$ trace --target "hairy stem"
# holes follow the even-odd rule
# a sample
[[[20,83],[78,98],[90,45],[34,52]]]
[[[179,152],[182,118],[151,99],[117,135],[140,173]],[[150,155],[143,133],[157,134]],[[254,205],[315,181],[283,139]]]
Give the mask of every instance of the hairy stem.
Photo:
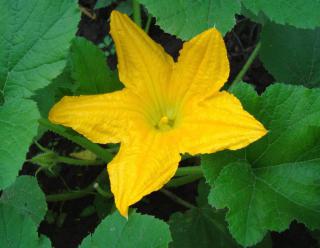
[[[240,71],[236,77],[230,85],[230,87],[234,84],[241,81],[244,76],[257,56],[261,47],[261,42],[259,42],[256,46],[255,48],[249,57],[245,64]]]
[[[103,165],[104,162],[100,160],[86,160],[76,159],[68,157],[61,156],[57,156],[56,159],[57,163],[58,162],[64,163],[69,165],[84,166],[101,165]]]
[[[179,187],[184,185],[187,184],[191,183],[200,179],[204,176],[202,175],[186,175],[188,176],[184,176],[176,178],[175,178],[168,182],[166,185],[167,189],[169,187],[175,188],[173,187]]]
[[[98,182],[97,182],[93,184],[94,189],[101,195],[106,198],[111,198],[113,195],[112,196],[111,192],[103,190],[100,186]]]
[[[136,0],[132,0],[133,17],[133,19],[136,24],[141,27],[141,10],[139,2]]]
[[[105,149],[104,149],[97,144],[95,144],[83,137],[73,132],[69,129],[63,127],[52,123],[49,120],[42,118],[37,121],[43,126],[52,131],[60,135],[90,151],[94,153],[99,157],[105,162],[109,162],[111,161],[113,157],[112,153],[109,152]]]
[[[92,194],[94,194],[94,190],[89,188],[77,191],[70,191],[62,193],[55,194],[51,194],[46,196],[46,200],[49,202],[54,202],[71,200],[78,199],[86,196]]]
[[[46,200],[49,202],[67,201],[70,200],[78,199],[84,197],[88,195],[94,195],[97,191],[99,194],[99,191],[97,189],[97,184],[99,187],[99,182],[105,178],[106,176],[106,171],[103,170],[96,178],[93,183],[90,184],[90,185],[83,189],[82,190],[70,191],[65,192],[56,194],[51,194],[46,196]],[[108,197],[112,197],[111,192],[108,196]],[[105,193],[103,196],[106,197],[107,197]],[[103,192],[107,193],[106,191]]]
[[[185,166],[187,167],[182,167],[178,168],[177,172],[176,172],[175,176],[180,176],[193,175],[197,175],[202,176],[203,174],[203,172],[201,166]]]
[[[148,17],[145,27],[144,31],[147,33],[149,32],[150,27],[152,19],[152,16],[149,12]]]
[[[161,192],[171,199],[175,202],[187,208],[194,208],[197,207],[192,204],[186,201],[173,193],[172,192],[165,189],[161,189],[160,192]]]

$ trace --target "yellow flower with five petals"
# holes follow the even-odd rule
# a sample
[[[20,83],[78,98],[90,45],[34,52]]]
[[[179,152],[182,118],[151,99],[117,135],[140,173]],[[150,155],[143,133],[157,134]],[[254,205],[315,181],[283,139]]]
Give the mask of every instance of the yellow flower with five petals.
[[[122,90],[106,94],[83,96],[77,96],[65,97],[52,108],[49,114],[50,122],[70,127],[96,143],[122,143],[119,152],[107,166],[112,191],[115,198],[116,207],[123,216],[127,216],[129,206],[137,202],[144,196],[161,188],[174,176],[181,158],[179,154],[188,153],[192,155],[217,152],[226,149],[234,150],[244,147],[265,135],[266,131],[262,124],[243,109],[238,99],[226,91],[219,91],[229,77],[229,64],[223,39],[218,31],[213,28],[200,34],[184,44],[177,63],[168,55],[161,46],[151,39],[125,15],[113,10],[111,17],[111,34],[115,43],[118,60],[119,77],[125,86]]]

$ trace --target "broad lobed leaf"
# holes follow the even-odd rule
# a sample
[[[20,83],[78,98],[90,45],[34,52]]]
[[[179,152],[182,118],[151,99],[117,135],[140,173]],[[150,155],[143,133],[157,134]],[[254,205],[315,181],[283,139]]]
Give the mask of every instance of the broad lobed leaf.
[[[0,198],[0,204],[9,206],[15,209],[20,213],[30,217],[38,226],[45,216],[47,210],[47,206],[44,193],[42,191],[39,186],[36,178],[29,176],[21,176],[16,179],[14,183],[4,190]]]
[[[157,23],[164,31],[177,36],[185,40],[191,38],[209,28],[216,27],[220,32],[225,33],[231,29],[235,23],[235,14],[240,12],[240,2],[236,0],[227,0],[223,1],[217,0],[212,0],[196,1],[192,0],[176,1],[164,0],[160,1],[148,0],[139,0],[140,3],[144,5],[151,14],[156,17]]]
[[[230,234],[227,228],[224,218],[225,217],[223,212],[215,210],[207,205],[206,207],[192,209],[187,211],[183,213],[178,212],[171,216],[169,222],[172,235],[173,241],[170,245],[171,248],[195,248],[193,247],[202,248],[207,248],[211,247],[222,248],[229,247],[227,248],[239,247]]]
[[[227,229],[227,224],[225,220],[225,211],[221,210],[217,210],[209,206],[208,201],[208,196],[210,188],[202,179],[198,185],[197,207],[189,210],[183,213],[179,212],[172,214],[170,217],[169,223],[173,241],[170,244],[170,248],[193,248],[195,247],[200,248],[223,247],[239,247]]]
[[[319,154],[320,146],[320,90],[312,90],[301,87],[277,84],[270,87],[260,96],[256,95],[253,89],[241,83],[235,87],[232,91],[242,102],[245,108],[264,124],[269,131],[268,135],[245,149],[233,152],[229,151],[203,156],[203,167],[207,180],[213,187],[209,196],[209,203],[218,208],[229,208],[227,219],[230,231],[237,241],[244,246],[250,246],[261,240],[268,230],[283,231],[294,219],[304,223],[312,229],[320,227],[320,158]]]
[[[9,186],[15,179],[25,159],[25,155],[28,150],[33,137],[37,134],[37,121],[40,116],[34,101],[23,99],[16,98],[18,99],[10,99],[5,102],[3,106],[0,106],[0,135],[1,139],[0,146],[0,155],[1,159],[0,164],[0,189]]]
[[[130,214],[128,220],[123,217],[117,212],[115,212],[100,223],[93,234],[86,237],[80,246],[82,248],[96,247],[97,248],[103,247],[114,248],[137,248],[135,247],[144,248],[163,248],[168,247],[168,243],[171,241],[171,237],[169,227],[166,223],[151,216],[143,215],[134,212]]]
[[[302,84],[309,87],[320,87],[320,27],[312,30],[300,29],[290,26],[280,25],[273,23],[268,23],[262,28],[261,40],[262,44],[260,53],[260,57],[267,70],[275,77],[277,81],[293,84]]]
[[[311,29],[320,26],[320,20],[319,16],[320,8],[320,2],[312,0],[250,0],[242,0],[243,5],[249,10],[255,14],[259,14],[263,13],[265,15],[271,20],[276,22],[280,24],[289,24],[301,28],[307,28]]]
[[[45,0],[41,1],[35,0],[23,1],[25,0],[10,1],[0,0],[0,52],[0,90],[3,98],[14,97],[30,97],[34,91],[45,86],[62,71],[65,65],[66,55],[72,38],[74,37],[79,19],[79,12],[75,1],[71,0],[59,0],[55,1]]]
[[[61,73],[65,65],[66,57],[70,42],[76,31],[80,15],[77,9],[76,1],[62,0],[53,1],[47,0],[40,1],[36,0],[24,1],[25,0],[10,1],[0,0],[0,121],[0,137],[1,141],[0,146],[0,155],[1,159],[0,166],[0,188],[10,185],[14,180],[25,159],[25,155],[31,142],[37,131],[37,121],[39,114],[36,104],[30,100],[25,100],[33,95],[35,91],[48,85],[55,77]]]
[[[77,87],[75,94],[80,94],[82,95],[87,94],[89,95],[106,93],[121,89],[123,86],[118,79],[117,72],[112,70],[107,66],[106,62],[106,58],[102,51],[95,45],[89,41],[83,38],[77,37],[79,38],[75,38],[72,44],[70,58],[72,70],[72,76],[76,83]]]
[[[11,207],[7,205],[0,204],[0,247],[20,248],[21,247],[44,248],[51,248],[50,240],[44,236],[38,237],[37,226],[32,220],[29,216],[23,215],[16,209]]]
[[[47,248],[51,247],[50,240],[46,237],[41,235],[39,238],[37,230],[39,224],[43,219],[47,209],[44,193],[41,190],[35,177],[27,176],[21,176],[9,187],[4,190],[0,199],[0,247],[10,247],[15,248],[22,247]]]

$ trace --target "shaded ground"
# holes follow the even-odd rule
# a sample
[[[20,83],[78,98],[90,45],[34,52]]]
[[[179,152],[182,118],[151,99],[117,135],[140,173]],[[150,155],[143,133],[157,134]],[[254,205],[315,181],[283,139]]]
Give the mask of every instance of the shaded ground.
[[[81,217],[85,208],[93,203],[94,196],[89,196],[76,200],[64,202],[49,203],[48,206],[50,211],[46,221],[43,221],[38,230],[49,237],[56,248],[70,248],[77,247],[81,241],[88,233],[92,232],[99,223],[99,219],[96,213],[90,214],[85,217]],[[225,39],[228,51],[231,67],[229,82],[231,82],[240,70],[254,48],[259,36],[260,26],[242,17],[238,17],[238,23],[232,31],[226,35]],[[37,175],[41,186],[45,193],[49,194],[58,193],[68,188],[73,189],[80,189],[85,187],[91,183],[101,171],[105,170],[104,166],[98,166],[87,168],[81,167],[61,166],[60,177],[53,177],[41,172]],[[82,17],[77,35],[82,36],[97,44],[101,43],[108,32],[108,18],[112,8],[104,8],[96,11],[97,19],[93,20],[86,16]],[[273,233],[272,237],[275,248],[292,248],[299,247],[303,248],[316,247],[315,242],[306,228],[300,224],[293,223],[289,230],[281,234]],[[139,209],[139,212],[151,214],[166,220],[173,212],[186,210],[160,193],[156,192],[147,197],[146,199],[135,206]],[[262,92],[266,87],[275,80],[268,74],[258,59],[256,59],[245,76],[243,80],[254,85],[258,92]],[[182,41],[170,35],[163,33],[158,26],[154,26],[154,19],[149,33],[152,38],[164,46],[165,50],[176,59],[182,46]],[[46,147],[51,148],[64,156],[77,149],[77,145],[55,134],[48,132],[43,136],[39,142]],[[193,202],[196,195],[196,183],[193,183],[172,191],[188,201]],[[34,175],[37,167],[31,164],[26,163],[21,173],[26,174]],[[95,0],[81,0],[81,4],[92,9]],[[28,156],[31,157],[40,152],[36,146],[31,146]],[[111,67],[115,69],[116,61],[116,57],[109,57],[108,61]]]

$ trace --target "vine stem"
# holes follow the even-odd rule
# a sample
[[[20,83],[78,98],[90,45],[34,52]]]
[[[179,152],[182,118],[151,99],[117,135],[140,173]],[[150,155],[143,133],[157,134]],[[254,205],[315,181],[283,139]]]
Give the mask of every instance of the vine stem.
[[[106,175],[106,171],[103,170],[96,178],[93,183],[92,183],[84,189],[75,191],[69,191],[61,193],[46,195],[46,199],[48,202],[52,202],[65,201],[77,199],[84,197],[88,195],[94,195],[97,193],[101,194],[102,192],[98,192],[100,191],[96,189],[99,187],[99,181],[101,181]],[[109,193],[110,192],[103,191],[103,193],[102,196],[107,197],[107,193]],[[112,196],[111,192],[108,196],[108,197],[112,198]]]
[[[132,0],[133,17],[134,22],[139,26],[141,27],[141,11],[139,2],[136,0]]]
[[[173,188],[183,186],[183,185],[191,183],[200,179],[204,176],[201,175],[187,175],[189,176],[184,176],[176,178],[173,179],[166,184],[166,188],[171,187]]]
[[[202,176],[203,174],[203,172],[201,166],[185,166],[187,167],[182,167],[178,168],[177,172],[176,172],[175,176],[180,176],[193,175],[197,175]]]
[[[64,201],[77,199],[91,194],[95,194],[94,192],[95,190],[99,193],[106,197],[106,194],[105,194],[100,191],[99,184],[97,184],[98,179],[96,179],[95,182],[90,185],[86,188],[82,190],[76,191],[72,191],[56,194],[47,195],[46,197],[47,201]],[[166,183],[166,187],[173,187],[171,188],[177,187],[193,182],[202,178],[202,175],[195,174],[193,175],[183,176],[181,177],[172,179],[167,185]],[[106,172],[103,171],[98,177],[104,176]],[[111,195],[107,195],[111,197],[113,196],[108,192],[107,193]],[[161,189],[164,190],[166,189]]]
[[[251,54],[250,55],[248,59],[240,71],[237,75],[236,77],[230,85],[229,87],[230,87],[234,84],[240,82],[246,73],[257,56],[261,47],[261,42],[258,42],[255,48]]]
[[[89,150],[94,153],[99,157],[105,162],[110,162],[113,158],[113,157],[112,153],[101,147],[97,144],[95,144],[86,139],[86,138],[82,137],[75,133],[70,130],[58,125],[52,124],[49,120],[42,118],[38,120],[39,124],[56,133],[79,145],[88,150]]]
[[[58,162],[64,163],[69,165],[84,166],[90,166],[99,165],[103,165],[104,162],[103,161],[95,160],[86,160],[76,159],[68,157],[61,156],[57,156],[56,159],[57,163]]]
[[[172,200],[181,205],[187,208],[197,208],[194,205],[186,201],[170,191],[165,189],[161,189],[160,192],[161,192],[171,199]]]
[[[152,19],[152,16],[149,12],[146,24],[144,29],[145,33],[148,33],[149,31]]]
[[[82,190],[76,191],[71,191],[63,193],[54,194],[46,195],[46,200],[49,202],[54,202],[71,200],[78,199],[86,196],[91,194],[95,194],[93,190],[94,189],[87,188]]]
[[[101,188],[98,182],[95,182],[93,185],[93,187],[98,193],[106,198],[111,198],[113,195],[109,192],[106,191]]]

